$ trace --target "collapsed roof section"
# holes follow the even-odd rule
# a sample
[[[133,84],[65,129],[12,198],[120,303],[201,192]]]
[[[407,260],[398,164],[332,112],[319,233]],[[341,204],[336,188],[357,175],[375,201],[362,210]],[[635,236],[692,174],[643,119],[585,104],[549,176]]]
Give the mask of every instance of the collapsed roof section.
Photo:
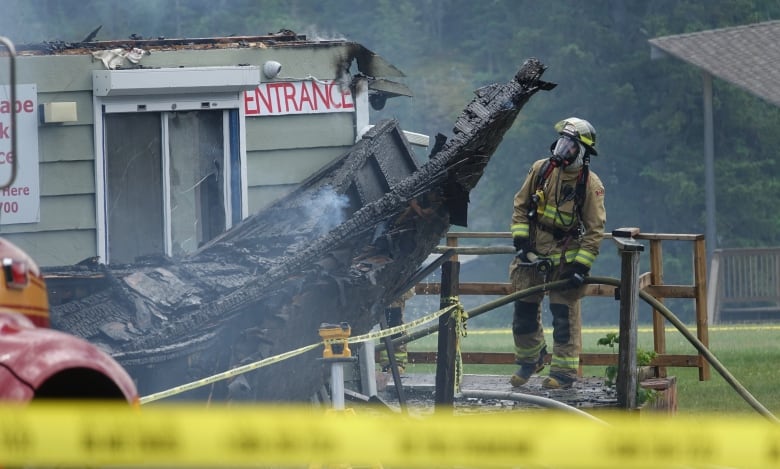
[[[440,135],[427,163],[417,166],[397,121],[385,121],[373,127],[350,151],[303,182],[298,190],[245,220],[183,260],[162,259],[126,266],[81,266],[50,274],[103,283],[91,296],[52,307],[52,324],[59,328],[101,344],[134,375],[141,394],[152,393],[228,369],[319,342],[317,331],[320,324],[348,322],[355,334],[365,333],[377,324],[384,308],[413,284],[420,267],[455,221],[465,221],[468,197],[505,134],[526,102],[537,92],[555,86],[540,80],[545,68],[537,59],[529,59],[509,82],[480,88],[456,121],[452,138]],[[242,376],[186,398],[209,398],[271,400],[306,400],[324,383],[317,352],[312,351]]]

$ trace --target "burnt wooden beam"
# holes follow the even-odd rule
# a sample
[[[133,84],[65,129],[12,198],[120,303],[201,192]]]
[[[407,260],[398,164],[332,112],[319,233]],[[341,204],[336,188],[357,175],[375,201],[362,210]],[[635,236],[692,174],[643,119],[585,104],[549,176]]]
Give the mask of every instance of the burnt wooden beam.
[[[435,404],[439,407],[447,406],[451,408],[454,402],[457,342],[459,338],[457,334],[455,320],[452,314],[444,314],[439,317],[438,324],[438,354],[436,372]],[[445,308],[453,304],[454,298],[458,296],[458,291],[460,263],[456,261],[447,261],[442,266],[442,287],[440,303],[440,308]]]

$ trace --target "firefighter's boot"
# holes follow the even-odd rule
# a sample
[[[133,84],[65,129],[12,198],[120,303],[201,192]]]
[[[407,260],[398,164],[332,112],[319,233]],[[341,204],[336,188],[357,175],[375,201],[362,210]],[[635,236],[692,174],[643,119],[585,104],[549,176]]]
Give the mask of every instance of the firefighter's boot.
[[[510,378],[510,384],[514,387],[520,387],[527,383],[531,376],[535,373],[541,372],[545,368],[544,361],[547,351],[546,347],[543,347],[536,362],[531,364],[521,364],[521,365]]]
[[[568,374],[564,373],[559,373],[551,371],[549,377],[545,378],[542,383],[542,386],[547,389],[566,389],[571,388],[576,380],[576,376],[572,376]]]

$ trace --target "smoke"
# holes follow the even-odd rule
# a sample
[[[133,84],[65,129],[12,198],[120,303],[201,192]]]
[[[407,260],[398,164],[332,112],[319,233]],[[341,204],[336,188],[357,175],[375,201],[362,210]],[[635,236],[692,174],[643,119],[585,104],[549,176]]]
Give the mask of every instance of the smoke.
[[[319,42],[336,41],[346,41],[348,40],[346,36],[340,33],[334,32],[325,32],[318,30],[316,26],[311,24],[304,28],[304,30],[299,34],[303,34],[306,36],[307,40]]]
[[[304,209],[304,215],[306,220],[310,220],[319,227],[319,235],[325,235],[331,230],[345,221],[348,215],[346,210],[349,206],[349,198],[344,194],[337,194],[330,186],[326,186],[315,194],[310,202]]]

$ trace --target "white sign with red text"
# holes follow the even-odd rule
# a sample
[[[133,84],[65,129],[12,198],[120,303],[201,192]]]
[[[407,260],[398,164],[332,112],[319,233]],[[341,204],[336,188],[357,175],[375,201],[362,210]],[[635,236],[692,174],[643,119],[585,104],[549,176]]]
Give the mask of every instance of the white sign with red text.
[[[308,80],[307,81],[263,83],[253,90],[244,92],[244,107],[246,116],[257,116],[346,112],[354,112],[354,101],[349,88],[343,88],[334,80]]]
[[[11,101],[9,86],[0,86],[0,184],[6,184],[12,173],[11,164],[15,159],[17,163],[17,172],[15,180],[10,186],[0,190],[0,224],[36,223],[40,221],[40,195],[39,178],[37,86],[33,84],[17,85],[15,103]],[[11,112],[16,109],[17,137],[16,148],[18,155],[13,154],[11,143]]]

